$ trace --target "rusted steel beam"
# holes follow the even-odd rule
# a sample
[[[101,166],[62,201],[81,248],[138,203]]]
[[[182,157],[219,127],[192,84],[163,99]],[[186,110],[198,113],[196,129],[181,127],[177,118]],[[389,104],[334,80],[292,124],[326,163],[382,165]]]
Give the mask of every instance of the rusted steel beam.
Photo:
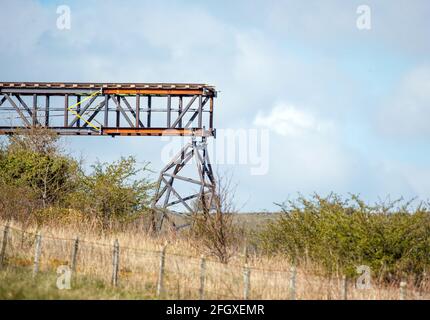
[[[197,95],[203,95],[204,93],[203,89],[194,90],[182,89],[103,89],[103,93],[107,94],[130,95],[138,95],[136,94],[145,95],[167,95],[178,96],[182,95],[182,96],[186,95],[190,96]]]
[[[151,116],[152,100],[150,96],[147,99],[147,127],[151,127]]]
[[[81,101],[81,97],[79,96],[77,96],[77,102],[76,111],[80,116],[81,112],[81,107],[80,105]],[[78,117],[77,120],[77,127],[80,127],[80,117]]]
[[[27,120],[25,116],[20,109],[15,103],[9,95],[5,94],[5,96],[6,98],[16,111],[17,113],[26,125],[26,126],[30,127],[31,125],[29,121]]]
[[[122,107],[120,97],[116,96],[118,97],[114,97],[113,100],[115,103],[117,107],[117,127],[120,127],[119,114],[120,113],[121,113],[128,123],[130,127],[134,127],[134,124],[130,119]]]
[[[213,97],[211,97],[210,100],[210,107],[209,111],[210,109],[209,123],[209,127],[212,128],[213,126],[213,114],[214,104]]]
[[[31,82],[0,82],[0,93],[18,93],[24,95],[30,95],[36,93],[44,92],[45,94],[54,95],[74,94],[79,95],[88,95],[99,90],[104,93],[109,94],[115,94],[134,95],[138,94],[147,95],[161,95],[159,96],[170,95],[177,96],[182,95],[186,96],[195,95],[216,96],[217,93],[215,87],[205,84],[168,83],[73,83],[39,82],[35,83]]]
[[[32,116],[32,125],[35,126],[39,123],[37,119],[37,95],[35,94],[33,95],[32,104],[32,109],[33,107]]]
[[[19,133],[20,129],[27,129],[36,128],[40,125],[60,135],[162,135],[179,135],[215,136],[213,125],[213,100],[216,95],[215,87],[198,84],[152,84],[74,83],[18,83],[0,82],[0,126],[1,134],[12,134]],[[202,115],[207,112],[211,113],[208,119]],[[70,105],[75,100],[76,104]],[[146,120],[141,119],[145,115]],[[168,129],[179,129],[172,131]],[[68,108],[73,107],[73,111]]]
[[[30,116],[31,118],[32,116],[32,112],[25,102],[22,99],[18,94],[16,97],[19,102],[27,112]]]
[[[49,117],[50,101],[50,97],[47,95],[46,94],[45,101],[45,127],[49,127]]]
[[[199,89],[203,88],[208,89],[214,89],[212,85],[193,83],[102,83],[66,82],[0,82],[0,87],[27,88],[74,88],[81,89],[108,88],[120,88],[143,89]]]
[[[166,126],[169,128],[171,127],[171,97],[169,94],[167,104],[167,122]]]
[[[57,135],[81,135],[98,136],[102,135],[109,136],[192,136],[205,137],[214,136],[214,130],[190,129],[176,129],[154,128],[101,128],[99,132],[92,129],[84,127],[76,128],[78,127],[50,127]],[[0,127],[0,135],[9,135],[20,134],[25,129],[22,127]]]
[[[104,97],[105,101],[104,108],[104,126],[107,127],[109,126],[108,116],[109,114],[108,109],[109,111],[109,100],[110,96],[109,95],[105,95]]]
[[[182,119],[184,116],[188,111],[188,110],[194,102],[196,100],[197,96],[193,96],[193,97],[188,103],[186,107],[181,111],[179,111],[179,115],[178,117],[172,125],[173,129],[174,128],[179,124],[179,127],[182,127]],[[180,110],[182,107],[182,100],[180,100]]]
[[[103,100],[96,108],[95,110],[88,119],[82,126],[83,128],[88,127],[88,124],[94,119],[104,106],[106,102],[106,100]]]
[[[67,93],[64,97],[64,126],[68,126],[68,122],[69,106],[69,97]],[[35,95],[34,96],[37,100],[37,95]]]
[[[139,127],[144,127],[143,123],[140,120],[140,95],[136,95],[136,110],[135,115],[136,125],[134,126]],[[129,106],[128,103],[127,105]]]
[[[175,129],[153,128],[101,128],[101,134],[112,135],[112,134],[117,135],[157,135],[162,136],[160,135],[167,136],[213,136],[213,130],[191,129]]]
[[[190,127],[193,122],[197,116],[198,115],[202,116],[203,108],[207,102],[209,98],[210,97],[206,97],[204,101],[202,103],[200,100],[199,105],[199,109],[197,109],[191,117],[185,126],[185,128],[186,128]],[[201,119],[202,121],[201,117],[199,120],[199,125],[197,126],[201,127]]]
[[[80,118],[88,109],[95,100],[96,98],[96,96],[92,97],[81,110],[80,105],[76,110],[79,116],[75,116],[75,117],[70,124],[68,124],[69,127],[73,127],[76,123],[78,128],[79,126],[80,128]]]

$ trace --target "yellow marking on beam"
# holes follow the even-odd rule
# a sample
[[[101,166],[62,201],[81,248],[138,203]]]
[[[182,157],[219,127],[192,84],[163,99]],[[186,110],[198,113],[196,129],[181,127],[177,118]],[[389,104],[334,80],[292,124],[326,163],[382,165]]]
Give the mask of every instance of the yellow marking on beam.
[[[101,93],[101,91],[97,91],[85,98],[79,102],[73,105],[68,107],[68,110],[73,114],[90,126],[98,131],[100,131],[100,127],[98,127],[93,124],[85,119],[77,112],[71,109],[73,108],[88,100],[97,95]]]

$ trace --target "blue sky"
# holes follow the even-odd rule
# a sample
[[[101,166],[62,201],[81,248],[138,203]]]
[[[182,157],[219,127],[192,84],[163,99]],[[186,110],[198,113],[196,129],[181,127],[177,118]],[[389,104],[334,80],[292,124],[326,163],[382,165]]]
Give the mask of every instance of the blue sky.
[[[215,127],[270,130],[269,169],[265,175],[251,175],[249,165],[220,165],[220,169],[232,172],[237,183],[237,200],[244,210],[272,210],[277,202],[302,194],[337,192],[341,194],[356,193],[371,201],[388,196],[425,199],[430,198],[430,128],[427,123],[430,118],[430,3],[426,0],[317,1],[45,1],[1,1],[0,67],[1,81],[87,81],[116,82],[201,82],[215,85],[220,92],[216,104]],[[160,152],[166,143],[157,138],[67,138],[65,144],[71,153],[82,156],[88,165],[96,160],[111,161],[122,155],[134,154],[141,162],[149,160],[154,171],[161,167]],[[371,8],[372,27],[369,31],[356,28],[357,7],[364,4]],[[71,10],[71,30],[59,30],[56,26],[58,5],[68,5]]]

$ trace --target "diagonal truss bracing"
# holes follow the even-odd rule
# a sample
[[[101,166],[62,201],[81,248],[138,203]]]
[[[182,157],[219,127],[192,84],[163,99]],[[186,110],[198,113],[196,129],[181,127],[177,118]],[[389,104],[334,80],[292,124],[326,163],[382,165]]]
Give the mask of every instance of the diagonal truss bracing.
[[[168,135],[211,136],[215,134],[213,126],[213,101],[216,96],[215,87],[201,84],[122,83],[22,83],[0,82],[0,134],[12,134],[20,130],[39,126],[49,128],[62,135]]]
[[[173,207],[180,208],[174,212],[189,215],[190,215],[198,210],[204,212],[209,211],[212,207],[215,194],[215,181],[212,169],[207,152],[207,143],[205,137],[200,141],[194,139],[183,147],[180,151],[161,171],[157,185],[156,195],[154,198],[152,206],[154,210],[161,209],[161,218],[157,227],[160,230],[165,216],[165,212]],[[180,189],[176,187],[178,181],[186,182],[195,186],[194,191],[190,195],[189,188],[183,195]],[[197,178],[190,178],[181,173],[187,165],[194,165]],[[196,208],[196,204],[203,207]]]

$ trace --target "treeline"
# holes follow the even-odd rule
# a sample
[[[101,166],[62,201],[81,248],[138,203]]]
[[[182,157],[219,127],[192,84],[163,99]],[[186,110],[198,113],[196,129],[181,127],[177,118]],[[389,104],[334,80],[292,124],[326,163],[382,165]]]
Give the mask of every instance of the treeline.
[[[46,130],[37,129],[10,137],[0,147],[0,215],[3,220],[13,219],[25,223],[36,223],[40,224],[49,221],[77,221],[90,220],[105,229],[112,225],[112,221],[128,221],[144,215],[147,211],[150,203],[153,184],[146,178],[148,171],[148,165],[139,168],[134,157],[123,158],[113,163],[98,162],[91,166],[90,172],[86,173],[81,162],[66,154],[59,143],[58,136]]]
[[[356,266],[365,265],[371,268],[373,278],[377,277],[381,281],[398,281],[403,278],[413,276],[417,285],[430,269],[430,214],[428,204],[422,203],[414,208],[408,203],[400,200],[370,206],[355,196],[345,199],[337,195],[333,194],[327,197],[322,197],[315,195],[311,198],[300,197],[296,200],[281,204],[282,213],[279,219],[269,224],[262,233],[257,236],[259,244],[265,252],[270,254],[279,253],[287,256],[298,264],[312,263],[323,267],[323,271],[329,274],[346,274],[352,276],[357,276]]]

